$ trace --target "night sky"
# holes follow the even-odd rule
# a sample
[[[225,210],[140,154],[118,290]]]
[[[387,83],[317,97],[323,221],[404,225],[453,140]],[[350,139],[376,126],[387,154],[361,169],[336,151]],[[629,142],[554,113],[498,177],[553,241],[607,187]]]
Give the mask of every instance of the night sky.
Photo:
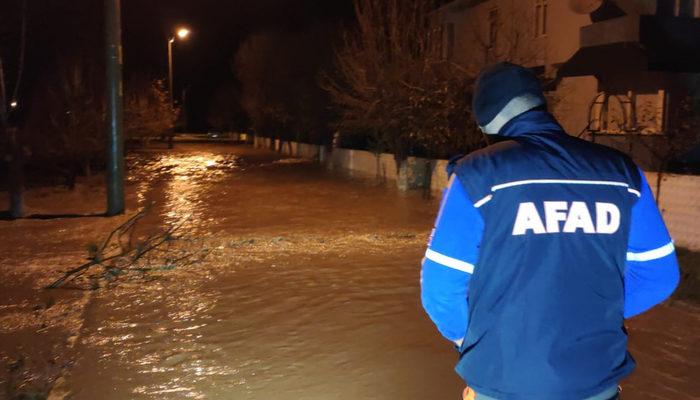
[[[174,49],[175,93],[179,96],[184,88],[188,88],[187,97],[188,114],[190,118],[190,129],[206,129],[205,117],[213,91],[221,85],[235,79],[229,64],[240,42],[250,33],[267,29],[287,31],[300,30],[317,23],[328,22],[341,24],[350,22],[353,14],[352,0],[170,0],[166,2],[159,0],[122,0],[125,61],[125,74],[127,78],[132,74],[146,72],[154,77],[167,76],[167,52],[166,39],[177,26],[185,25],[191,28],[192,34],[188,41],[176,42]]]
[[[126,80],[138,75],[145,75],[151,78],[167,78],[167,39],[178,26],[186,24],[193,32],[186,42],[177,42],[174,47],[175,93],[177,97],[187,87],[187,105],[191,129],[206,129],[205,117],[212,94],[220,85],[236,80],[229,63],[240,42],[249,34],[262,30],[292,31],[300,30],[318,23],[352,24],[353,8],[351,0],[121,0],[122,14],[124,61],[124,75]],[[25,74],[22,86],[25,107],[31,107],[30,98],[42,95],[50,75],[68,56],[92,58],[101,63],[104,49],[102,26],[102,0],[29,0],[28,42]],[[10,84],[14,80],[19,28],[20,0],[3,0],[0,46]]]

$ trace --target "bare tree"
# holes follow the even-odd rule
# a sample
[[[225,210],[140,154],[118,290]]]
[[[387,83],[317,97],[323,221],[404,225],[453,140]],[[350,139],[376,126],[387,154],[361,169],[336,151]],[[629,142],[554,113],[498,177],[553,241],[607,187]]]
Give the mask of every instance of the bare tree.
[[[486,66],[499,62],[509,62],[529,67],[535,67],[542,84],[549,108],[554,110],[560,102],[568,93],[559,83],[554,72],[545,70],[548,60],[546,35],[546,10],[545,5],[541,5],[537,8],[532,7],[532,3],[515,0],[500,0],[497,8],[493,8],[488,11],[488,19],[477,13],[468,13],[468,37],[462,40],[469,46],[477,46],[469,52],[472,56],[468,58],[465,66],[471,73],[475,75]]]
[[[509,62],[526,66],[545,65],[547,56],[546,51],[546,41],[539,38],[536,29],[545,29],[536,26],[536,18],[531,3],[514,0],[503,0],[498,3],[499,7],[489,10],[488,19],[477,13],[468,13],[468,21],[469,37],[463,39],[468,46],[476,45],[476,50],[466,66],[472,73],[476,73],[487,65],[498,62]]]
[[[655,184],[656,188],[655,197],[657,204],[660,202],[664,174],[670,170],[673,163],[680,161],[681,158],[690,151],[700,145],[700,104],[691,96],[687,96],[681,100],[670,116],[669,120],[674,122],[660,136],[661,142],[653,146],[646,146],[651,153],[656,164],[653,169],[657,171],[657,178]],[[641,144],[647,144],[642,139]]]
[[[57,72],[58,81],[49,90],[50,96],[49,119],[53,133],[51,137],[51,152],[61,159],[66,171],[67,186],[72,189],[79,174],[91,175],[92,160],[100,156],[104,147],[104,100],[101,75],[97,66],[86,58],[78,57],[71,62],[67,60],[62,65]]]
[[[139,140],[143,144],[154,138],[171,135],[181,109],[171,107],[164,81],[160,80],[150,81],[142,77],[132,79],[127,85],[127,89],[124,97],[125,131],[128,138]]]
[[[329,63],[332,54],[330,45],[332,33],[328,27],[321,25],[296,33],[265,31],[251,35],[242,43],[233,61],[233,67],[241,84],[241,103],[248,116],[253,127],[260,134],[285,140],[307,141],[316,143],[323,142],[328,134],[328,94],[319,87],[317,79],[318,71]],[[309,47],[308,42],[315,42],[315,47]]]
[[[439,32],[429,21],[428,15],[436,4],[430,0],[355,0],[357,28],[345,32],[342,45],[336,52],[335,71],[327,72],[323,78],[323,86],[330,94],[339,111],[341,132],[363,132],[370,136],[376,151],[388,150],[394,153],[398,164],[419,147],[430,156],[444,155],[456,149],[470,151],[484,144],[483,136],[472,121],[469,104],[472,90],[472,76],[461,66],[442,59],[437,42],[441,40]]]
[[[243,132],[248,126],[248,119],[245,111],[240,104],[240,99],[242,94],[240,88],[233,82],[229,82],[224,84],[214,92],[207,114],[207,124],[211,127],[222,130]]]

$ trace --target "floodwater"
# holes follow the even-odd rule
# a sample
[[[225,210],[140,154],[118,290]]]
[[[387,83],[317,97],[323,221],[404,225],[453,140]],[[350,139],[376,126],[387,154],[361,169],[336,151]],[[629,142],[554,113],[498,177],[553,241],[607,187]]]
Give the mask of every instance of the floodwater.
[[[441,339],[421,309],[419,295],[419,264],[438,203],[423,198],[420,193],[402,194],[391,188],[330,175],[319,166],[297,159],[281,159],[272,153],[243,146],[182,143],[174,150],[131,154],[127,202],[131,211],[154,202],[152,222],[179,223],[211,253],[204,263],[170,271],[149,282],[125,282],[113,288],[94,292],[73,351],[76,362],[66,369],[64,385],[71,399],[266,399],[292,400],[373,399],[459,399],[463,385],[452,370],[457,355],[450,344]],[[700,399],[700,307],[678,301],[658,308],[629,322],[632,352],[640,365],[631,379],[623,383],[625,399]]]
[[[175,270],[150,284],[128,284],[96,293],[86,314],[85,324],[75,351],[78,357],[66,380],[74,399],[163,399],[411,399],[458,398],[462,385],[451,369],[456,356],[451,346],[441,340],[421,310],[418,292],[419,264],[437,203],[423,199],[420,193],[400,194],[386,187],[334,177],[315,165],[247,147],[181,147],[172,153],[137,154],[128,161],[132,169],[129,201],[143,205],[156,201],[155,211],[167,222],[185,221],[188,231],[197,233],[204,245],[215,250],[204,267]]]

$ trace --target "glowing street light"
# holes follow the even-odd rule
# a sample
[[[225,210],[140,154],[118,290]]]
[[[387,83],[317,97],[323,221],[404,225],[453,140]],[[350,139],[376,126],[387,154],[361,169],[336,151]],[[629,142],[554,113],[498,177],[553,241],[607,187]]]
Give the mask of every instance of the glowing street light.
[[[173,88],[173,63],[172,46],[175,41],[176,37],[181,40],[185,40],[189,36],[191,32],[188,28],[183,27],[176,29],[176,36],[171,36],[168,40],[168,56],[169,78],[169,89],[170,101],[171,107],[174,107]]]
[[[185,39],[190,34],[190,30],[186,28],[179,28],[177,32],[177,36],[181,39]]]
[[[16,99],[12,99],[14,100],[11,100],[10,104],[9,104],[11,109],[15,109],[18,108],[18,101]]]

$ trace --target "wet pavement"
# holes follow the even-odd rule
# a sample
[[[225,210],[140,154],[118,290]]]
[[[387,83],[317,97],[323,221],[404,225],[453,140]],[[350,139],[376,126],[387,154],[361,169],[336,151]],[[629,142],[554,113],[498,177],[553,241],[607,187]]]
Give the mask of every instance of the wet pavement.
[[[132,211],[154,202],[149,224],[179,223],[211,253],[204,263],[166,272],[149,282],[124,282],[111,289],[95,291],[79,322],[79,336],[70,350],[71,361],[64,366],[61,387],[71,399],[458,399],[463,385],[451,369],[457,358],[452,346],[441,339],[419,306],[419,264],[438,204],[415,193],[402,194],[391,188],[331,175],[317,165],[297,159],[282,159],[272,152],[225,144],[182,144],[173,151],[140,152],[130,155],[127,205]],[[632,351],[640,365],[634,376],[623,385],[626,399],[696,399],[700,397],[700,307],[675,301],[629,322]],[[92,225],[80,219],[13,223],[12,229],[26,234],[9,237],[5,245],[14,250],[4,263],[52,263],[72,265],[88,239],[116,223],[104,218],[88,218]],[[102,201],[99,191],[90,201],[64,201],[76,214],[100,211]],[[35,209],[44,213],[57,205],[54,193],[33,200]],[[46,250],[31,253],[37,242]],[[8,226],[0,226],[3,236],[11,232]]]

